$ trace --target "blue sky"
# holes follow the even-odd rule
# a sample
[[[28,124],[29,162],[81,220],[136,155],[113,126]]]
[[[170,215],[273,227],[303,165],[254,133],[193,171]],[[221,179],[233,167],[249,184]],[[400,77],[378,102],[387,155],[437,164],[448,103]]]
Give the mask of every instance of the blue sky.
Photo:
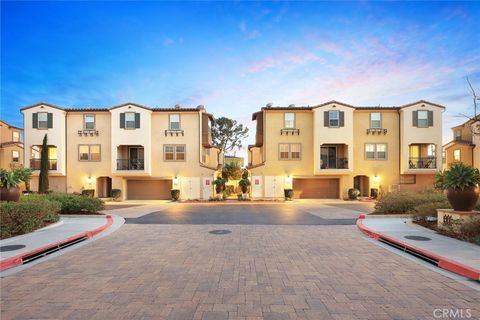
[[[463,121],[459,113],[472,113],[472,102],[465,79],[468,75],[480,94],[480,2],[354,2],[50,2],[1,2],[1,118],[22,127],[21,107],[43,101],[66,107],[107,107],[129,101],[150,106],[170,107],[178,103],[187,106],[203,105],[216,116],[230,116],[250,126],[250,114],[271,101],[276,105],[314,105],[333,99],[356,105],[398,105],[424,99],[445,105],[445,141],[451,138],[448,128]],[[253,131],[248,142],[253,140]]]

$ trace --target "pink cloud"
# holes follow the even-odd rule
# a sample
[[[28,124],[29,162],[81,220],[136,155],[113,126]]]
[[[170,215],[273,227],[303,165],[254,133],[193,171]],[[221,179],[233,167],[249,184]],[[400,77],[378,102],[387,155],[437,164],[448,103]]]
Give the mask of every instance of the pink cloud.
[[[248,68],[248,73],[256,73],[264,71],[268,69],[276,68],[277,69],[286,69],[293,68],[299,65],[303,65],[314,62],[319,62],[322,64],[326,63],[324,59],[309,51],[301,53],[291,53],[283,54],[275,56],[269,56],[262,59],[251,64]]]

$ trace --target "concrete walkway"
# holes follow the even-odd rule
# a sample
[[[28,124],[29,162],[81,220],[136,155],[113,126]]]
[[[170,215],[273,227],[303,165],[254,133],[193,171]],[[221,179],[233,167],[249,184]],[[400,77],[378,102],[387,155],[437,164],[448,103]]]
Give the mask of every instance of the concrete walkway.
[[[420,249],[459,263],[474,269],[480,270],[480,246],[441,235],[432,230],[423,227],[413,223],[408,218],[384,217],[367,216],[363,221],[363,225],[368,228],[377,232],[393,238]],[[413,240],[406,238],[408,236],[418,236],[430,239],[426,241]]]

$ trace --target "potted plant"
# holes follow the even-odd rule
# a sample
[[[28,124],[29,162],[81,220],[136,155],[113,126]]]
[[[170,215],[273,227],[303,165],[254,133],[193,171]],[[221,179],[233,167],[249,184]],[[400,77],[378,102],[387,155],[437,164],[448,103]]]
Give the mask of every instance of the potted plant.
[[[31,168],[27,168],[22,167],[15,169],[16,174],[18,175],[19,179],[25,183],[25,188],[27,189],[23,192],[26,193],[30,193],[30,182],[33,172],[33,171]]]
[[[178,201],[179,199],[180,194],[180,190],[178,189],[171,189],[171,196],[173,201]]]
[[[348,191],[348,196],[350,200],[356,200],[360,194],[360,191],[358,189],[354,188],[350,188]]]
[[[284,189],[284,195],[286,200],[290,200],[292,199],[294,194],[293,189]]]
[[[19,185],[21,181],[20,177],[17,172],[13,171],[8,171],[1,168],[0,175],[0,199],[4,201],[11,201],[18,202],[20,195],[20,190]]]
[[[220,176],[218,176],[216,180],[214,180],[215,189],[217,194],[221,194],[225,187],[226,179]]]
[[[119,189],[112,189],[110,194],[111,198],[113,198],[114,201],[121,201],[121,190]]]
[[[239,185],[241,188],[241,192],[242,190],[243,197],[245,197],[249,190],[249,186],[251,185],[250,180],[249,182],[248,178],[243,178],[239,181]]]
[[[478,185],[480,182],[480,171],[476,168],[461,163],[453,165],[451,168],[437,173],[435,177],[435,187],[445,191],[449,202],[455,211],[472,211],[476,204],[479,197],[479,190]]]

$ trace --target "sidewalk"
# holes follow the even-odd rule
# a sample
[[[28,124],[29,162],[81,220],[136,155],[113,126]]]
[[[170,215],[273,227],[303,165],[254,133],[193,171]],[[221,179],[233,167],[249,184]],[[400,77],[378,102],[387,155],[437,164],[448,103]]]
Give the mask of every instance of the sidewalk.
[[[87,216],[61,216],[60,222],[42,229],[26,234],[6,239],[0,241],[0,246],[2,250],[0,253],[0,271],[5,270],[23,264],[26,257],[30,257],[38,253],[52,250],[64,244],[85,239],[89,239],[108,229],[113,223],[113,219],[112,215],[91,215]],[[19,247],[13,251],[11,246]]]
[[[437,262],[438,267],[454,272],[475,280],[480,280],[480,246],[455,239],[438,234],[434,231],[420,226],[413,223],[408,218],[368,216],[361,215],[357,221],[357,225],[361,230],[374,239],[382,241],[387,241],[394,244],[404,250],[425,256]],[[408,239],[407,236],[418,236],[428,238],[421,240]]]

